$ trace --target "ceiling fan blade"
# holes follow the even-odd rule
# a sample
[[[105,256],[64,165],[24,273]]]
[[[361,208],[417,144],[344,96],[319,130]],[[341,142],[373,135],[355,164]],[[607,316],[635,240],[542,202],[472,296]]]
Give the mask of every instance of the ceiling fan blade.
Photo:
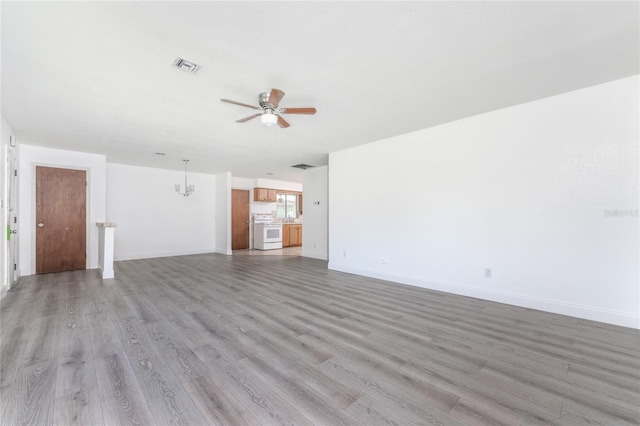
[[[259,114],[254,114],[240,119],[235,121],[238,123],[242,123],[250,120],[254,118],[258,117],[262,115],[262,113],[257,113]]]
[[[277,108],[281,100],[285,94],[282,90],[274,88],[270,91],[268,102],[273,105],[274,108]]]
[[[305,107],[301,108],[282,108],[278,111],[281,113],[288,114],[305,114],[312,115],[316,113],[316,108],[312,107]]]
[[[260,107],[243,103],[227,99],[221,99],[222,102],[230,103],[233,104],[250,108],[255,109],[261,109]]]
[[[290,124],[285,120],[282,117],[278,116],[278,123],[279,127],[284,128],[286,128],[290,126]]]

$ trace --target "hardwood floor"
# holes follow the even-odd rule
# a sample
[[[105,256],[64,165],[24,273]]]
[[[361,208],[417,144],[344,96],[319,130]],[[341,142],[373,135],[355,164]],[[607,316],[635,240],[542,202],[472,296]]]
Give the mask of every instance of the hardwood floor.
[[[326,262],[293,256],[225,256],[215,254],[116,262],[116,280],[101,280],[96,270],[80,271],[24,277],[18,287],[2,299],[0,308],[1,332],[0,399],[3,425],[184,424],[258,425],[419,424],[450,425],[504,424],[622,425],[640,423],[640,332],[630,329],[432,291],[326,270]]]

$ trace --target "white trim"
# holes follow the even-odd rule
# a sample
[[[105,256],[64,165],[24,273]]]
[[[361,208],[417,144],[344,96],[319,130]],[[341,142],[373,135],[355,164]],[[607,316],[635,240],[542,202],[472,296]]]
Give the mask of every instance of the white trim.
[[[116,256],[114,257],[114,261],[119,261],[132,260],[154,258],[165,257],[180,256],[187,255],[208,254],[212,253],[211,249],[197,249],[195,250],[169,251],[161,252],[154,252],[140,253]]]
[[[386,273],[363,269],[350,267],[346,265],[334,262],[330,262],[327,269],[373,278],[444,292],[527,308],[617,325],[631,328],[640,329],[640,317],[631,313],[609,310],[590,306],[574,304],[566,302],[523,295],[514,293],[491,290],[460,284],[427,279],[416,276]]]
[[[317,259],[327,261],[328,257],[326,253],[321,252],[317,252],[305,251],[303,246],[303,248],[301,256],[304,257]]]

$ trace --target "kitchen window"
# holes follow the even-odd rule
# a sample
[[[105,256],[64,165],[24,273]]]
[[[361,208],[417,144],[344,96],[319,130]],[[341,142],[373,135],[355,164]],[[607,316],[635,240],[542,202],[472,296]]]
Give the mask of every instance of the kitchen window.
[[[282,219],[293,219],[297,218],[298,206],[298,196],[295,194],[278,193],[277,196],[276,213],[276,217]]]

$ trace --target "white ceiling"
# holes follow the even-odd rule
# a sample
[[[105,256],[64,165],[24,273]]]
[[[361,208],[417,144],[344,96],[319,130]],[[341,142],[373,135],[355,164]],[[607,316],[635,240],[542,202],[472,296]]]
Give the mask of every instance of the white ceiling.
[[[190,158],[190,171],[213,173],[231,171],[234,176],[267,178],[301,182],[302,172],[289,166],[300,163],[324,165],[330,152],[639,73],[639,2],[633,2],[260,2],[1,2],[2,114],[20,142],[107,155],[107,161],[181,170],[183,158]],[[256,105],[258,93],[274,86],[287,92],[280,106],[316,106],[316,116],[287,115],[291,128],[264,128],[257,119],[239,125],[235,120],[253,114],[254,110],[220,102],[222,97]],[[203,66],[195,75],[171,67],[178,55]]]

